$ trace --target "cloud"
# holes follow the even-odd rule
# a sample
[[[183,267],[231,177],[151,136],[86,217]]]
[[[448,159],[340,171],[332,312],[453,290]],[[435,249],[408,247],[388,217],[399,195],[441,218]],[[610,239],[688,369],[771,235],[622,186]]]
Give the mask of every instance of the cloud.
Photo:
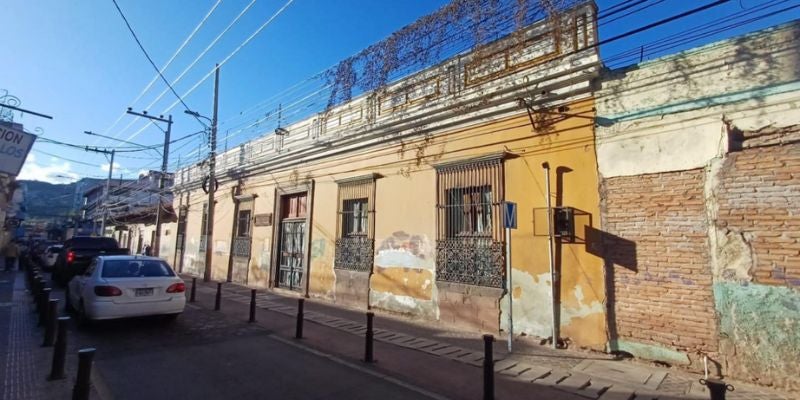
[[[25,162],[17,179],[24,180],[34,180],[43,181],[51,183],[67,183],[76,181],[81,178],[77,173],[73,172],[71,167],[71,163],[66,161],[62,162],[49,163],[49,165],[38,164],[34,153],[30,153]]]

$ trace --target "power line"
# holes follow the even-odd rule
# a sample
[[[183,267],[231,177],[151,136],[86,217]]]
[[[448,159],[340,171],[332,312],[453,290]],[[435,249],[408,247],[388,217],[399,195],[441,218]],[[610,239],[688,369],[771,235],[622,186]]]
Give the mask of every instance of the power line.
[[[173,80],[172,85],[176,84],[204,57],[235,24],[249,11],[256,1],[257,0],[252,0],[248,5],[244,7],[234,19],[208,44],[199,55],[196,56],[188,66],[184,68],[178,76]],[[150,102],[146,108],[148,109],[154,106],[167,92],[167,90],[163,90],[154,100]],[[131,121],[120,133],[121,134],[126,131],[138,120],[138,118]],[[135,133],[137,135],[153,122],[149,121]]]
[[[119,6],[116,0],[112,0],[115,6],[137,44],[153,68],[155,69],[162,80],[176,97],[186,110],[190,110],[190,108],[175,90],[164,76],[161,71],[156,65],[146,50],[133,29],[125,15]],[[196,118],[204,127],[207,125],[198,118]]]
[[[226,63],[262,31],[290,5],[292,4],[294,0],[289,0],[278,10],[243,42],[232,52],[228,56],[218,63],[218,67],[222,67]],[[212,75],[213,75],[216,69],[216,67],[210,71],[185,93],[184,96],[187,96],[195,90]],[[161,113],[165,113],[168,112],[178,104],[178,102],[174,102]],[[144,130],[141,129],[126,139],[128,140],[132,139]]]
[[[163,73],[193,38],[200,29],[206,22],[216,9],[222,0],[217,0],[211,8],[185,39],[183,42],[176,50],[169,59],[160,69],[160,73]],[[159,78],[159,74],[156,74],[151,80],[130,104],[133,105],[140,100]],[[107,133],[117,125],[126,114],[123,111],[112,125],[107,128],[103,133]]]

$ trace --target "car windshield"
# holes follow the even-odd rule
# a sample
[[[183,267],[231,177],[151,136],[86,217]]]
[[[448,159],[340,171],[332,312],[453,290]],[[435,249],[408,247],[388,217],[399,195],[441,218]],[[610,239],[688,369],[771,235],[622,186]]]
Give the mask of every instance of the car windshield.
[[[103,262],[101,276],[104,278],[125,278],[148,277],[168,277],[175,276],[170,267],[164,261],[150,260],[135,260],[107,260]]]

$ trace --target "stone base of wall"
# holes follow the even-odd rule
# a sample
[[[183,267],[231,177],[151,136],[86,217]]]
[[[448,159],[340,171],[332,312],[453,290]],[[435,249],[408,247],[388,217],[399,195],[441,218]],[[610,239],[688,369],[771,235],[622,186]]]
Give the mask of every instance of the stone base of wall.
[[[369,284],[370,272],[365,272],[336,269],[334,271],[336,276],[335,293],[334,303],[359,308],[366,308],[368,304]]]
[[[499,302],[504,293],[503,289],[467,285],[445,282],[437,282],[438,295],[439,318],[441,323],[464,329],[485,332],[498,333],[500,329],[500,311]]]

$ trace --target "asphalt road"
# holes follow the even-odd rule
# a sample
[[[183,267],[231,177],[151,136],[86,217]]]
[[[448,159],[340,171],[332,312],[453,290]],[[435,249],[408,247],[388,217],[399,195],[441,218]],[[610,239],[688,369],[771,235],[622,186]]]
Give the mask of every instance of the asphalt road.
[[[71,325],[70,338],[83,347],[93,347],[97,349],[93,374],[93,384],[103,399],[378,399],[385,400],[430,398],[417,391],[370,374],[363,370],[293,345],[291,340],[275,338],[265,329],[227,318],[222,314],[188,305],[185,313],[175,321],[153,318],[98,322],[86,329]]]

